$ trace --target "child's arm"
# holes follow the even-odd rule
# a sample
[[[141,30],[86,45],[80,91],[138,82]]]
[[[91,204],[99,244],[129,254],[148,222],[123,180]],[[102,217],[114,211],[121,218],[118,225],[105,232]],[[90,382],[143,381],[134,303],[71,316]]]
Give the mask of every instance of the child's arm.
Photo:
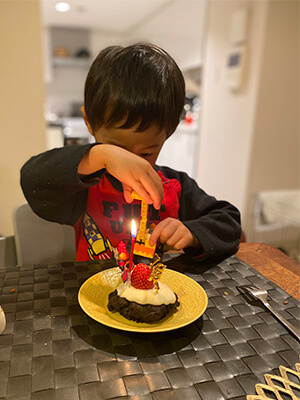
[[[132,200],[129,194],[133,188],[142,195],[142,188],[147,186],[147,194],[153,196],[154,206],[159,207],[162,196],[161,180],[148,162],[137,156],[115,146],[96,144],[95,145],[69,146],[48,151],[33,157],[25,163],[21,170],[21,185],[25,196],[29,204],[35,213],[46,220],[70,225],[74,225],[85,209],[88,190],[92,185],[97,185],[106,171],[105,166],[109,169],[111,174],[123,181],[127,201],[131,202]],[[91,151],[95,148],[104,149],[103,154],[99,151]],[[108,149],[109,155],[105,156]]]
[[[122,183],[125,200],[129,203],[132,202],[131,194],[132,190],[139,194],[148,204],[152,204],[158,210],[160,207],[163,196],[163,189],[161,180],[159,176],[148,161],[118,146],[107,144],[92,147],[85,155],[78,166],[78,173],[81,175],[89,175],[101,169],[105,168],[108,172]]]
[[[54,222],[70,225],[74,225],[85,209],[87,194],[89,187],[98,184],[106,170],[99,171],[80,180],[77,170],[80,161],[93,145],[88,145],[80,146],[76,145],[53,149],[32,157],[24,164],[21,170],[21,185],[26,199],[34,212],[42,218]]]
[[[160,169],[166,178],[171,179],[175,179],[180,183],[181,189],[179,215],[179,220],[168,218],[160,222],[155,229],[151,236],[150,244],[159,240],[177,249],[184,248],[186,252],[199,257],[199,261],[215,260],[219,261],[235,253],[238,249],[241,233],[240,214],[236,207],[225,201],[218,201],[213,197],[206,194],[197,184],[194,180],[184,173],[175,171],[169,168],[164,167]]]

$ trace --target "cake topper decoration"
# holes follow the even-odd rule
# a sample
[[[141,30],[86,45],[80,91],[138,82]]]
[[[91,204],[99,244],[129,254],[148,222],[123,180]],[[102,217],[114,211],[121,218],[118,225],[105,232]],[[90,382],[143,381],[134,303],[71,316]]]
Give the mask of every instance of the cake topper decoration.
[[[130,267],[129,255],[127,251],[126,245],[124,241],[121,241],[115,249],[114,247],[114,256],[116,260],[121,271],[121,277],[124,283],[127,281],[129,276],[131,277],[136,267],[139,266],[140,270],[143,266],[147,269],[151,271],[147,277],[147,281],[152,282],[156,289],[157,293],[159,289],[159,284],[158,282],[162,274],[166,267],[167,266],[160,262],[161,259],[156,252],[153,260],[149,265],[142,263],[135,265],[132,261],[131,268]]]
[[[158,281],[161,277],[162,274],[166,267],[167,266],[163,264],[159,261],[161,261],[160,257],[156,254],[155,253],[155,258],[153,262],[150,264],[151,272],[149,279],[150,280],[152,280],[155,286],[156,290],[156,293],[159,289],[159,285]]]
[[[122,240],[118,245],[117,249],[114,248],[114,256],[117,262],[119,267],[121,270],[121,277],[124,283],[126,281],[128,277],[127,268],[128,260],[129,256],[126,248],[126,244]]]
[[[149,244],[150,232],[147,232],[148,203],[134,191],[131,194],[132,199],[141,200],[141,219],[138,232],[134,246],[133,254],[149,258],[151,258],[155,255],[156,244],[152,245]],[[152,224],[151,229],[153,230],[156,224]]]

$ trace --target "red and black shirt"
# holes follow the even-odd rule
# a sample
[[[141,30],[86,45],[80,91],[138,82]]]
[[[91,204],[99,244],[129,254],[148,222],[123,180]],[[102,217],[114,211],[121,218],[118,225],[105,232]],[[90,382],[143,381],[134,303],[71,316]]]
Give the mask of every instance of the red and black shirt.
[[[111,257],[113,248],[122,240],[130,239],[130,222],[133,218],[138,221],[140,217],[140,202],[126,203],[123,194],[121,183],[103,169],[84,178],[78,176],[77,169],[82,158],[92,145],[73,146],[54,149],[33,157],[21,169],[21,183],[24,194],[29,204],[35,213],[46,220],[74,226],[76,237],[77,260],[99,259]],[[198,240],[202,247],[198,252],[193,249],[183,249],[188,253],[198,256],[199,263],[224,259],[233,254],[237,251],[241,234],[240,219],[240,213],[234,206],[227,202],[218,200],[204,192],[193,179],[183,172],[179,172],[170,168],[154,166],[162,180],[164,191],[164,197],[160,210],[156,210],[150,204],[148,212],[148,224],[156,223],[168,217],[177,218],[184,223]]]

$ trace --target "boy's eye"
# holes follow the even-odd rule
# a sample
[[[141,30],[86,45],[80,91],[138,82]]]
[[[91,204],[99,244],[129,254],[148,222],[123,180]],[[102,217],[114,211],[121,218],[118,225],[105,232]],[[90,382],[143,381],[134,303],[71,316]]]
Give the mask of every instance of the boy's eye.
[[[143,153],[139,156],[144,157],[149,157],[153,154],[151,153]]]

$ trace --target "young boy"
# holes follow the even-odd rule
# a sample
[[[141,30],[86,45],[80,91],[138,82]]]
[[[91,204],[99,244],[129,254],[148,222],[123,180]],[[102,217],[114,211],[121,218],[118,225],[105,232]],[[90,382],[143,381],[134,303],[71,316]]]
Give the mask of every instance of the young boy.
[[[31,158],[21,169],[21,183],[25,196],[34,212],[44,219],[74,226],[76,237],[77,260],[100,259],[112,257],[112,249],[122,240],[130,239],[130,221],[134,218],[138,223],[140,216],[140,201],[132,200],[130,192],[134,191],[149,204],[148,225],[157,224],[150,238],[150,244],[163,243],[177,250],[183,249],[201,262],[218,262],[237,252],[241,233],[239,211],[229,203],[207,195],[187,174],[154,164],[165,141],[175,130],[179,122],[185,99],[185,86],[182,74],[174,60],[165,51],[154,45],[141,43],[127,47],[113,46],[101,51],[91,66],[85,85],[83,116],[89,132],[97,139],[95,144],[65,147],[51,150]]]

